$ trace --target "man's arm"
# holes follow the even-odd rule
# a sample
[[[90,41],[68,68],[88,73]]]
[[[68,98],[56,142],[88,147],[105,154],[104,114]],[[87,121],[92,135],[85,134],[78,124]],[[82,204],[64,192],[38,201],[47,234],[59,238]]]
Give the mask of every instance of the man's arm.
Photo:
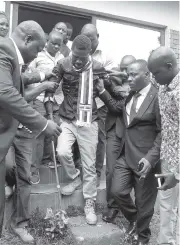
[[[32,71],[34,72],[25,71],[25,72],[21,74],[22,81],[24,85],[25,86],[36,83],[38,83],[42,81],[41,78],[40,72],[36,70]]]
[[[119,113],[122,113],[125,99],[123,98],[120,100],[118,100],[114,99],[104,87],[104,84],[102,79],[99,79],[96,84],[97,88],[97,89],[99,92],[99,96],[102,101],[103,101],[110,111],[119,115]]]
[[[155,167],[160,158],[160,153],[161,137],[161,119],[159,107],[158,96],[156,97],[155,106],[156,123],[156,129],[157,135],[154,141],[153,146],[148,152],[144,158],[148,160],[153,168],[154,167]]]
[[[53,111],[54,97],[53,99],[55,91],[53,92],[46,91],[45,96],[44,102],[46,111],[48,118],[53,119]],[[55,74],[56,78],[56,79],[54,78],[49,79],[55,82],[59,85],[63,77],[64,71],[62,67],[61,61],[59,61],[56,66],[55,66],[53,70],[53,74]]]
[[[29,105],[14,86],[12,78],[13,67],[11,62],[7,55],[3,53],[3,55],[1,55],[0,62],[0,106],[10,113],[12,116],[24,125],[33,131],[33,130],[38,131],[38,132],[43,130],[47,123],[47,120],[43,117]],[[4,50],[0,50],[1,54]]]
[[[54,82],[49,81],[45,81],[39,85],[35,87],[32,85],[27,86],[25,89],[25,94],[24,96],[27,102],[31,102],[33,100],[43,92],[47,90],[52,92],[55,91],[58,86],[58,84]]]

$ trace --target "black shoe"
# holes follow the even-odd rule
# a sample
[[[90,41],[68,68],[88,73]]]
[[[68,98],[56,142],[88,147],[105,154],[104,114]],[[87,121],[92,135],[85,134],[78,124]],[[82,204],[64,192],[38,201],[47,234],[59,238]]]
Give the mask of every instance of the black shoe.
[[[131,222],[129,225],[129,226],[126,232],[128,236],[133,236],[135,234],[136,230],[136,222]]]
[[[120,210],[114,209],[110,208],[112,209],[108,209],[108,210],[104,215],[103,213],[102,220],[108,223],[112,223],[113,221],[116,217],[119,211]]]

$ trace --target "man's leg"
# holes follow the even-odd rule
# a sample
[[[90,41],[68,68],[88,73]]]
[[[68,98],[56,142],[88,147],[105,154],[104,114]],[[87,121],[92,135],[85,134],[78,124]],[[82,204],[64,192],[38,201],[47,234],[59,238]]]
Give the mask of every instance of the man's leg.
[[[153,215],[154,213],[154,207],[157,195],[157,180],[154,175],[156,173],[150,172],[145,179],[140,180],[138,176],[134,174],[135,184],[135,200],[137,211],[138,211],[137,216],[137,228],[138,240],[145,243],[145,244],[149,242],[150,236],[151,234],[149,226]]]
[[[4,215],[5,199],[5,175],[6,171],[5,164],[5,160],[3,159],[4,160],[0,162],[0,238],[2,234],[3,223]]]
[[[115,167],[113,173],[112,186],[111,191],[112,195],[114,198],[120,209],[124,215],[127,220],[132,224],[136,222],[137,214],[137,210],[135,205],[130,195],[134,182],[132,170],[128,167],[125,161],[125,157],[122,155],[117,159]]]
[[[158,244],[175,244],[175,237],[174,235],[177,217],[178,201],[178,197],[179,189],[177,184],[174,188],[169,189],[165,191],[159,191],[160,207],[160,231],[158,239]]]
[[[107,200],[107,204],[109,208],[117,208],[118,206],[115,202],[114,198],[112,196],[111,191],[113,172],[114,168],[116,164],[116,160],[117,160],[120,149],[121,141],[116,135],[115,127],[114,127],[109,131],[107,133],[107,138],[106,157],[106,182]]]
[[[98,109],[98,119],[99,117],[98,124],[99,129],[98,134],[98,142],[96,154],[96,172],[98,177],[102,176],[101,175],[101,169],[102,171],[105,156],[106,146],[106,139],[105,122],[107,114],[107,108],[105,105]]]
[[[5,198],[7,199],[11,197],[13,193],[13,187],[14,187],[16,183],[16,179],[15,170],[16,172],[15,155],[14,148],[12,145],[9,149],[7,154],[5,158],[6,173],[6,177],[5,192]]]
[[[31,190],[30,175],[31,177],[30,169],[32,161],[32,157],[33,141],[32,139],[33,135],[29,133],[23,128],[22,129],[18,129],[13,143],[15,150],[16,172],[16,197],[15,210],[12,216],[12,218],[11,227],[13,232],[20,237],[23,242],[30,242],[28,243],[35,242],[33,238],[28,232],[25,228],[27,225],[30,218],[29,207],[29,203]]]
[[[75,163],[74,165],[72,150],[72,146],[75,141],[77,136],[77,132],[76,128],[73,123],[62,122],[61,126],[62,130],[62,132],[58,138],[57,149],[57,155],[59,160],[63,167],[69,181],[69,184],[61,188],[61,190],[62,194],[67,195],[71,195],[75,190],[81,183],[79,176],[80,175],[80,171],[75,168]]]
[[[44,146],[44,138],[45,138],[44,134],[41,134],[38,138],[34,138],[33,141],[33,150],[32,157],[33,155],[31,166],[31,183],[33,184],[37,184],[40,182],[39,169],[41,162],[43,158]],[[35,99],[32,103],[32,107],[36,110],[43,116],[45,116],[46,112],[43,102],[37,99]]]
[[[102,217],[105,222],[112,222],[118,213],[119,209],[118,206],[115,201],[114,198],[111,193],[112,180],[113,174],[113,170],[115,166],[118,156],[120,149],[121,142],[122,140],[116,136],[116,129],[114,125],[107,133],[107,137],[106,156],[106,187],[107,205],[108,209],[107,212],[104,213],[103,217]]]
[[[179,193],[179,185],[177,185],[173,188],[169,189],[165,191],[159,191],[160,207],[160,232],[158,238],[158,244],[168,244],[172,245],[176,244],[174,235],[177,218],[178,201]],[[162,162],[161,164],[163,173],[167,173],[168,171],[168,163],[166,162]]]
[[[44,134],[42,134],[37,138],[33,138],[32,141],[33,143],[32,148],[33,146],[32,151],[31,168],[31,175],[30,180],[31,184],[38,184],[40,182],[39,167],[40,167],[43,156],[44,146],[45,142],[45,138]]]
[[[96,224],[97,222],[97,217],[95,214],[95,202],[97,194],[97,189],[96,184],[97,178],[95,164],[98,139],[98,126],[97,122],[93,122],[90,127],[80,127],[76,126],[77,128],[77,140],[81,157],[83,174],[83,194],[85,201],[85,206],[84,211],[85,209],[86,219],[88,224]]]
[[[52,141],[51,137],[45,137],[44,141],[44,145],[43,154],[42,164],[45,165],[49,166],[50,168],[54,168],[53,154],[52,150],[52,146],[51,141]],[[58,125],[60,124],[59,107],[58,105],[57,111],[53,111],[53,118],[54,122],[58,124]],[[57,140],[56,138],[54,142],[55,144],[55,150],[57,146]],[[57,108],[57,105],[56,106]]]

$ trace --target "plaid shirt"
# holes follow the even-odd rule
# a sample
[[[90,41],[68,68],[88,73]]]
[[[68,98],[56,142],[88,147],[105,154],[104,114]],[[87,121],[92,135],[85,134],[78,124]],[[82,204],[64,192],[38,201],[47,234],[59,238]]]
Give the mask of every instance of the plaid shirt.
[[[180,88],[179,83],[179,74],[180,76],[179,72],[177,75],[167,87],[167,85],[163,86],[160,86],[159,91],[159,103],[161,118],[161,123],[162,127],[161,132],[162,136],[161,151],[161,159],[165,160],[165,161],[168,165],[168,169],[170,172],[177,173],[179,168],[179,97],[180,93],[179,92]]]

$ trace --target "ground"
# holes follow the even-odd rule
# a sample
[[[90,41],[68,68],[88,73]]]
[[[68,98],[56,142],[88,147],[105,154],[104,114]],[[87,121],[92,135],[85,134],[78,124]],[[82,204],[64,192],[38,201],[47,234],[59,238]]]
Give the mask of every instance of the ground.
[[[34,236],[36,240],[36,245],[76,245],[74,238],[69,228],[68,231],[67,229],[66,235],[63,239],[62,237],[59,241],[49,241],[41,231],[41,229],[42,225],[39,217],[42,216],[37,211],[33,217],[32,220],[31,227],[33,227],[33,229],[31,229],[31,232]],[[159,231],[159,214],[155,213],[152,220],[151,225],[151,230],[152,234],[151,239],[149,245],[157,245],[157,241],[156,243],[158,233]],[[9,233],[7,230],[4,230],[2,238],[0,241],[0,245],[23,245],[18,238]],[[82,215],[82,210],[75,209],[71,206],[67,212],[69,217],[73,216]],[[121,229],[121,223],[118,221],[121,220],[124,226],[125,226],[126,228],[127,224],[126,220],[123,217],[117,218],[116,223]],[[97,209],[97,213],[102,213],[103,209],[102,207],[98,207]],[[125,245],[123,241],[119,240],[118,242],[117,240],[117,245]],[[129,243],[125,244],[128,245],[128,244]]]

